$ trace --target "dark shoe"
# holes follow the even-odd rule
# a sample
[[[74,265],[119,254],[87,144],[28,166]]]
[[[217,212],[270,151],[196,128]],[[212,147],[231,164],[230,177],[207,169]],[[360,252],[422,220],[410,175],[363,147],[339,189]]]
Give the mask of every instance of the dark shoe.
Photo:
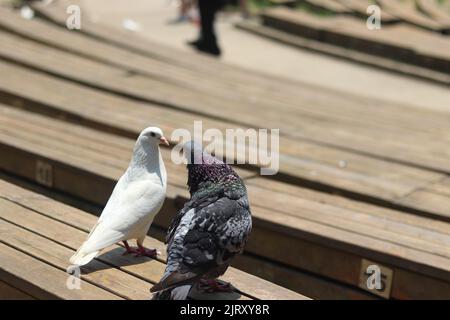
[[[214,56],[219,56],[221,55],[221,51],[219,47],[218,47],[216,43],[211,43],[201,42],[197,45],[196,49],[200,51]]]

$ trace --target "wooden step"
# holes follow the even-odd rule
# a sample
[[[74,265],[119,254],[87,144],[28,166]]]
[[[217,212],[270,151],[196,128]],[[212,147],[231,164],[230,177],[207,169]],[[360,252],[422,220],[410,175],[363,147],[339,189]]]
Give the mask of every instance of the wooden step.
[[[317,8],[323,9],[329,12],[339,14],[347,14],[352,12],[352,10],[338,2],[339,1],[329,0],[304,0],[307,4]]]
[[[0,202],[0,250],[2,258],[0,262],[1,269],[0,280],[38,299],[56,298],[61,299],[121,299],[146,300],[150,298],[149,288],[159,280],[164,270],[164,263],[166,258],[164,245],[148,236],[145,243],[156,248],[162,252],[157,260],[144,257],[123,256],[123,247],[115,245],[105,249],[102,254],[91,263],[81,268],[81,290],[70,290],[66,287],[68,260],[85,239],[90,229],[96,222],[96,218],[84,212],[54,201],[41,195],[30,192],[0,180],[2,195]],[[242,291],[242,295],[236,293],[228,297],[234,299],[305,299],[305,297],[238,270],[231,268],[223,278],[233,283]]]
[[[212,93],[210,87],[185,88],[180,86],[178,77],[172,76],[171,80],[159,81],[153,77],[135,75],[131,77],[121,73],[119,69],[96,64],[92,61],[71,56],[46,47],[37,46],[41,50],[45,50],[47,59],[66,60],[64,68],[42,58],[37,61],[16,52],[14,56],[4,53],[4,58],[14,60],[88,85],[124,95],[195,113],[200,116],[212,117],[216,120],[234,122],[239,125],[261,128],[276,126],[283,128],[282,134],[297,138],[307,137],[311,141],[357,152],[363,152],[379,157],[405,162],[414,161],[415,165],[430,167],[444,171],[448,169],[448,161],[439,157],[430,157],[428,154],[445,150],[439,141],[429,135],[439,134],[439,139],[450,139],[446,135],[448,117],[443,119],[441,114],[426,112],[419,115],[409,107],[393,105],[389,103],[354,97],[340,93],[311,90],[307,87],[297,89],[281,94],[259,92],[250,98],[254,102],[244,101],[229,101],[224,91]],[[152,69],[153,64],[126,66],[126,72],[138,73],[142,70]],[[10,39],[17,52],[17,47],[23,45],[27,51],[36,50],[36,45],[22,40],[16,42]],[[74,46],[69,49],[85,52],[95,52],[93,43],[85,42],[84,46]],[[422,141],[420,148],[436,148],[436,150],[427,150],[411,157],[411,151],[418,148],[412,141],[418,142],[419,136]],[[422,132],[417,130],[418,117],[432,120],[432,125],[419,127]],[[98,68],[96,82],[90,75],[87,69]],[[72,34],[68,32],[66,36],[58,41],[60,45],[72,42],[64,40]],[[381,132],[386,135],[380,147],[380,139],[374,139]],[[113,59],[120,61],[126,60],[122,54]],[[253,111],[256,105],[262,113],[256,115]],[[106,51],[113,57],[114,49]],[[95,59],[105,56],[99,52]],[[324,121],[327,125],[327,131],[323,130]],[[4,42],[9,43],[6,33]],[[10,50],[5,43],[5,51]],[[340,112],[336,114],[335,109],[339,108]],[[362,104],[367,107],[361,111]],[[434,163],[440,160],[440,166]],[[154,88],[149,93],[148,87]],[[236,114],[240,116],[237,123]],[[76,67],[77,70],[66,70]],[[413,138],[410,130],[414,130]]]
[[[337,299],[346,300],[351,299],[366,300],[381,299],[376,296],[358,288],[351,287],[340,282],[291,267],[274,262],[262,257],[245,253],[233,259],[233,266],[242,271],[252,274],[257,274],[259,277],[282,286],[291,288],[305,296],[315,299]],[[103,207],[86,202],[78,198],[73,197],[69,194],[60,192],[7,173],[0,171],[0,180],[4,180],[31,191],[50,197],[56,201],[61,202],[97,216],[101,213]],[[163,242],[165,241],[166,231],[160,227],[152,226],[149,231],[149,236]],[[20,292],[13,291],[12,294],[19,296]]]
[[[93,22],[89,17],[83,16],[83,27],[77,32],[93,38],[113,45],[125,49],[130,52],[164,61],[181,68],[195,71],[205,75],[213,76],[220,74],[222,79],[228,80],[232,82],[253,82],[259,86],[264,88],[273,86],[271,79],[266,79],[267,74],[253,71],[249,73],[246,69],[229,64],[225,64],[221,61],[206,55],[198,55],[197,53],[182,51],[142,37],[135,33],[118,28],[113,30],[109,27]],[[69,5],[77,5],[83,8],[81,0],[60,0],[49,3],[36,2],[30,3],[30,7],[40,16],[63,28],[66,28],[66,21],[68,16],[66,10]]]
[[[193,123],[199,118],[194,114],[170,109],[153,104],[137,102],[82,86],[9,64],[0,62],[0,70],[9,77],[0,79],[0,99],[19,107],[66,119],[71,121],[135,139],[142,129],[152,124],[160,126],[168,136],[176,128],[185,128],[193,132]],[[416,210],[403,197],[443,178],[445,175],[392,162],[319,144],[303,139],[296,139],[280,136],[280,179],[287,179],[292,183],[309,185],[314,184],[319,188],[341,193],[375,202],[383,201],[389,206],[401,205]],[[425,200],[420,207],[424,214],[434,216],[438,219],[448,220],[448,214],[446,210],[435,206]],[[204,129],[215,128],[225,132],[226,128],[234,128],[237,124],[202,117]],[[50,92],[46,89],[50,87],[54,89]],[[408,115],[413,115],[411,111]]]
[[[450,11],[446,12],[445,7],[439,4],[438,1],[434,0],[416,0],[416,3],[419,11],[423,12],[424,14],[433,19],[437,22],[447,27],[450,27]]]
[[[264,24],[281,30],[305,37],[367,53],[384,57],[446,73],[450,73],[450,44],[446,36],[432,33],[410,26],[401,24],[389,26],[384,26],[379,30],[369,30],[364,22],[354,18],[345,16],[329,17],[318,17],[299,11],[295,11],[283,8],[278,8],[265,11],[262,15]]]
[[[330,44],[311,39],[304,38],[284,31],[262,25],[261,23],[253,21],[240,21],[234,25],[238,28],[266,38],[297,48],[310,50],[322,54],[335,57],[349,61],[354,62],[399,74],[417,78],[446,86],[450,85],[450,74],[439,72],[405,63],[362,52],[355,51],[351,49]]]
[[[450,30],[450,26],[430,18],[425,15],[421,14],[421,12],[416,10],[415,5],[415,1],[383,0],[376,0],[377,3],[387,12],[397,17],[406,22],[429,31],[440,32],[448,33]]]
[[[411,215],[289,185],[264,178],[248,176],[245,180],[248,187],[254,220],[254,228],[247,249],[248,253],[291,268],[310,272],[357,288],[359,283],[362,259],[366,259],[386,266],[394,272],[391,297],[441,297],[450,291],[450,224]],[[3,107],[0,136],[2,154],[7,155],[0,160],[0,169],[36,181],[36,165],[41,170],[51,171],[51,180],[47,181],[38,175],[37,182],[45,183],[50,187],[104,206],[115,182],[126,166],[133,141],[20,110]],[[186,198],[185,181],[185,170],[172,164],[165,151],[163,155],[169,175],[169,182],[167,200],[162,213],[154,220],[157,226],[166,227],[180,202]],[[418,289],[424,282],[432,284],[429,290]]]
[[[372,3],[371,1],[351,0],[333,0],[336,2],[340,4],[349,9],[358,15],[362,17],[368,17],[367,9]],[[381,9],[380,8],[381,18],[381,23],[384,24],[392,23],[400,21],[401,20],[397,17]]]

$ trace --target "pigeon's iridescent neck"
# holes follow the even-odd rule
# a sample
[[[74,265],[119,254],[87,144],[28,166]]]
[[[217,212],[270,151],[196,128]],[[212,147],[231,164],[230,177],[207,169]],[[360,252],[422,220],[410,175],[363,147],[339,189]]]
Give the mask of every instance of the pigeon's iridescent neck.
[[[200,185],[206,182],[210,182],[224,184],[232,183],[232,182],[240,180],[236,173],[234,171],[229,165],[222,163],[207,163],[203,164],[188,164],[188,184],[191,194],[198,190]]]

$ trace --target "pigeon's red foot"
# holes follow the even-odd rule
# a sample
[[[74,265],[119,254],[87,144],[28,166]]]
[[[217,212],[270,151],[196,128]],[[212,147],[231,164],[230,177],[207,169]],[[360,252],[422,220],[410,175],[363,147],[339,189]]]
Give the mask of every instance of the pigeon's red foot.
[[[146,256],[152,258],[156,258],[157,256],[157,250],[155,249],[147,249],[139,244],[137,248],[130,247],[126,241],[124,241],[125,249],[127,250],[122,254],[124,255],[131,254],[129,253],[134,253],[136,258],[137,257],[142,256]]]
[[[198,289],[207,293],[222,292],[229,293],[234,291],[234,287],[229,283],[228,283],[214,279],[201,279],[198,283]]]
[[[139,246],[138,249],[138,254],[137,252],[136,256],[146,256],[152,258],[156,258],[157,256],[157,250],[155,249],[148,249],[142,246]]]

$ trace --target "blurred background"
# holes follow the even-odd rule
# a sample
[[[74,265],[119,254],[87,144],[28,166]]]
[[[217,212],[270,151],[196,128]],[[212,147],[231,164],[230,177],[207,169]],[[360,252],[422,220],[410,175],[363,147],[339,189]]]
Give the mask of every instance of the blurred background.
[[[269,30],[263,29],[266,25],[260,21],[260,14],[278,8],[297,16],[300,22],[304,16],[327,23],[328,18],[339,18],[341,22],[331,22],[335,28],[345,27],[345,20],[349,20],[348,28],[353,32],[364,32],[369,33],[365,25],[368,14],[365,14],[368,6],[375,2],[362,0],[348,1],[283,1],[247,0],[248,15],[243,14],[240,4],[228,4],[218,15],[216,26],[220,44],[223,48],[222,61],[255,70],[262,71],[292,79],[376,98],[384,98],[398,102],[406,102],[411,105],[425,107],[449,106],[450,93],[445,86],[437,86],[413,77],[399,76],[400,66],[389,68],[390,72],[386,72],[383,67],[390,64],[372,64],[379,56],[373,48],[377,45],[368,48],[364,51],[375,54],[365,59],[347,59],[351,55],[345,52],[337,58],[333,48],[318,49],[312,44],[298,44],[299,40],[310,39],[322,42],[321,35],[307,35],[296,31],[295,27],[278,27],[274,24],[267,23]],[[127,1],[107,0],[81,1],[85,14],[95,21],[116,28],[131,28],[141,36],[173,47],[180,50],[192,50],[185,42],[196,39],[199,32],[199,13],[194,4],[189,13],[193,20],[174,21],[179,17],[180,2],[173,0],[133,0],[133,6]],[[420,24],[399,18],[393,18],[385,23],[383,19],[389,11],[381,11],[381,28],[389,31],[390,27],[399,26],[418,31],[420,36],[440,39],[448,43],[448,38],[441,36],[440,29],[429,31]],[[435,9],[440,13],[439,17],[447,17],[441,28],[449,28],[449,5],[444,1],[432,1]],[[420,7],[412,9],[419,21],[438,23],[433,15],[424,14]],[[386,41],[404,41],[405,34],[393,32],[387,37]],[[390,1],[402,5],[403,12],[410,13],[411,5],[416,1]],[[252,24],[247,20],[257,20],[256,25],[261,24],[256,32]],[[413,43],[418,35],[413,33],[408,38]],[[448,85],[448,71],[441,70]],[[438,42],[434,45],[430,38],[430,45],[440,51]],[[285,39],[289,35],[299,36],[290,41]],[[433,99],[433,106],[424,102]],[[359,20],[359,25],[352,24],[353,20]],[[401,52],[396,59],[402,61]],[[282,32],[275,35],[269,31]],[[322,30],[322,26],[317,26],[316,30]],[[343,47],[349,47],[343,42]],[[372,66],[368,68],[365,62]]]

